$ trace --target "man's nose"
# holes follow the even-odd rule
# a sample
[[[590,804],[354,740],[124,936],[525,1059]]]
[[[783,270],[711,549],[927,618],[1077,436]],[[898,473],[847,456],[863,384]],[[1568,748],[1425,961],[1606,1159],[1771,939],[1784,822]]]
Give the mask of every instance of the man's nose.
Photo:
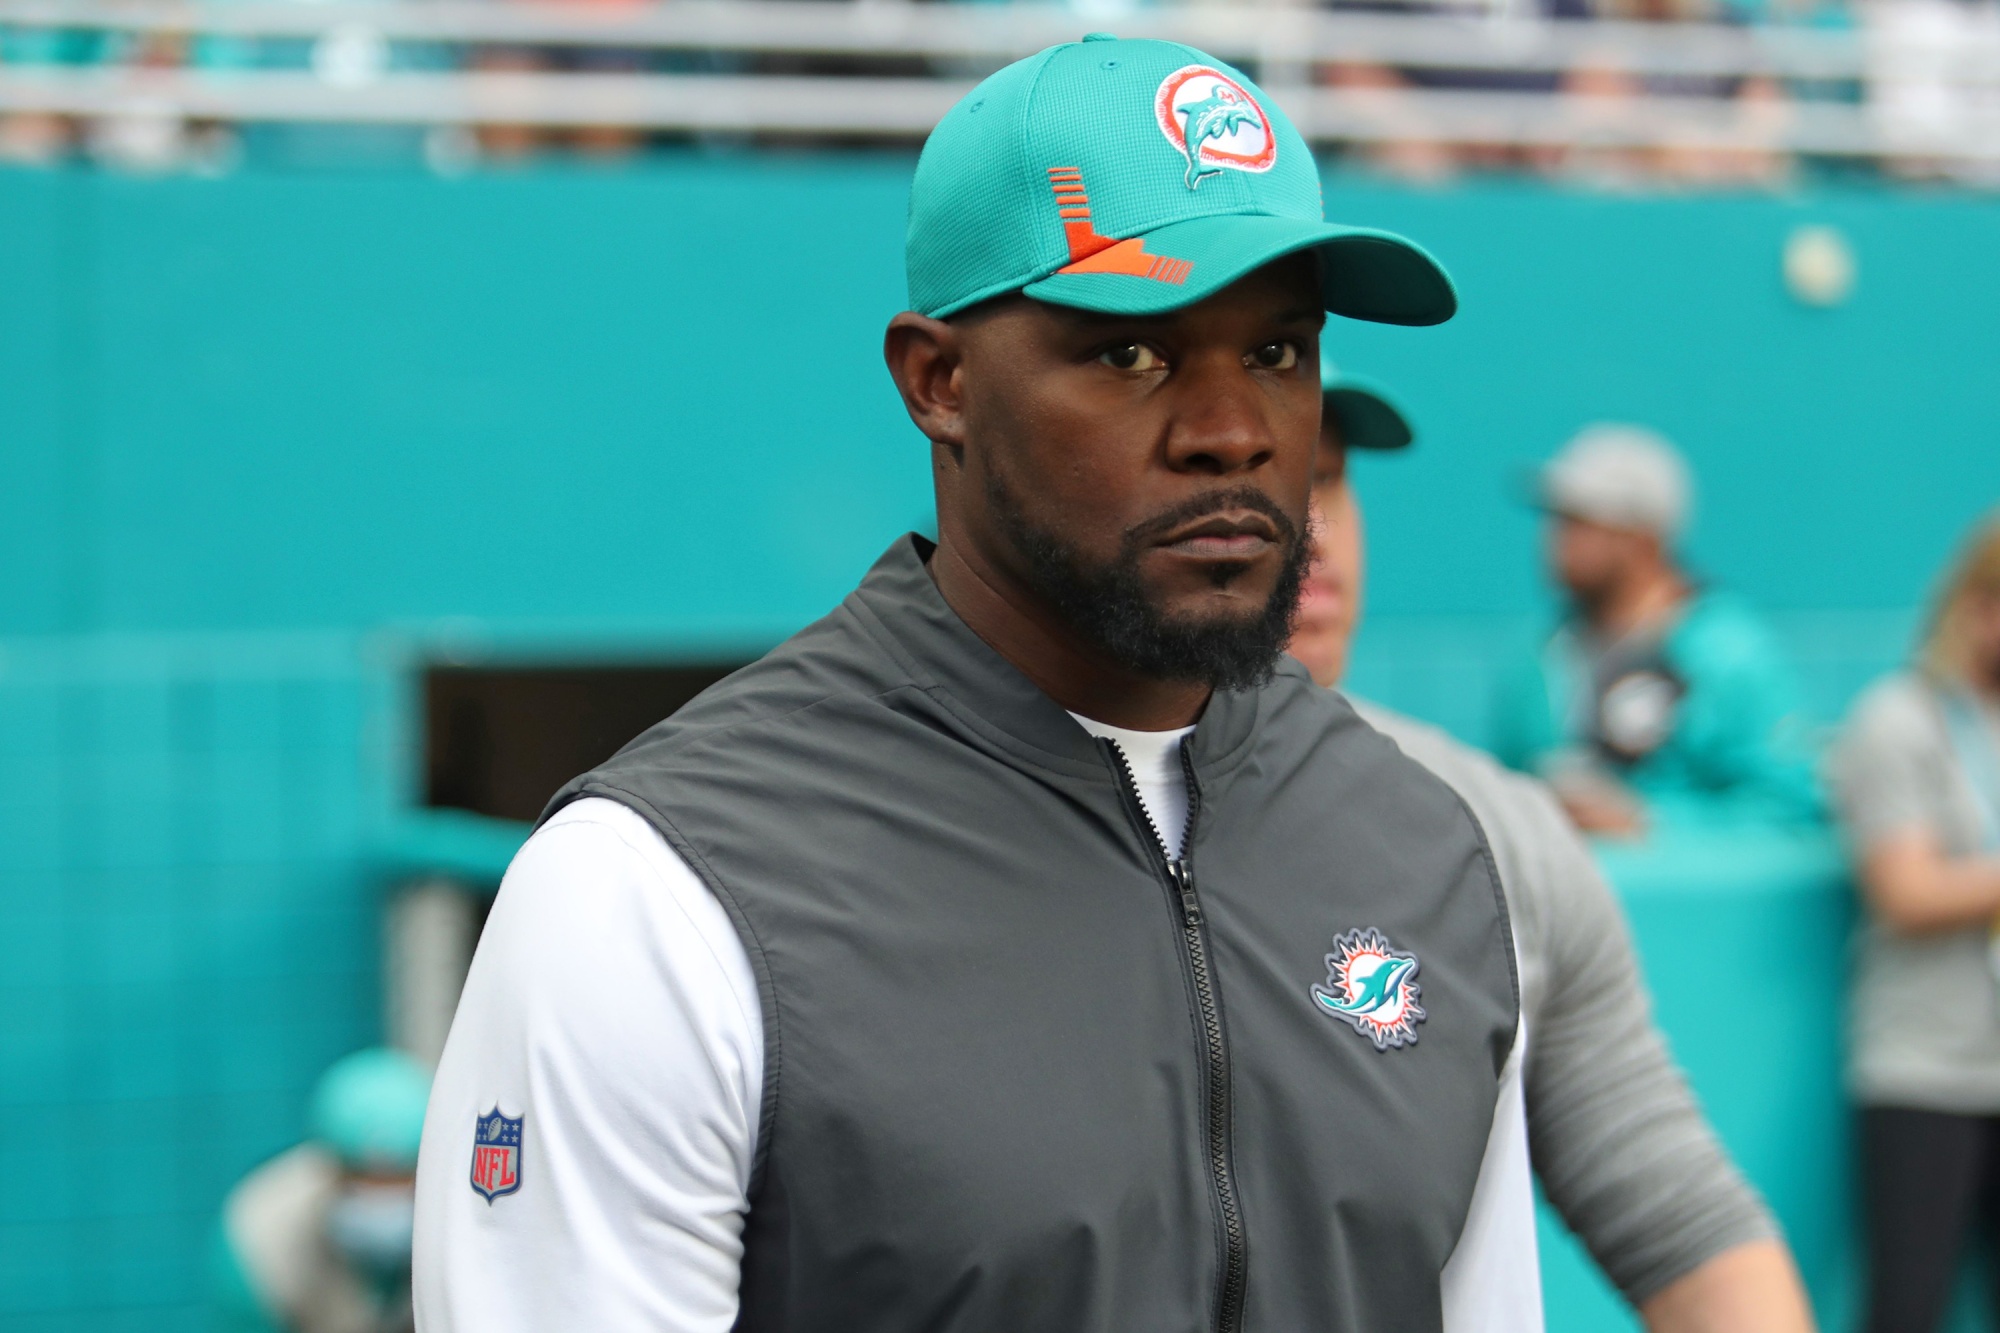
[[[1168,462],[1176,468],[1219,477],[1253,471],[1269,462],[1275,450],[1270,392],[1256,382],[1250,371],[1233,358],[1226,366],[1201,359],[1183,375],[1167,442]]]

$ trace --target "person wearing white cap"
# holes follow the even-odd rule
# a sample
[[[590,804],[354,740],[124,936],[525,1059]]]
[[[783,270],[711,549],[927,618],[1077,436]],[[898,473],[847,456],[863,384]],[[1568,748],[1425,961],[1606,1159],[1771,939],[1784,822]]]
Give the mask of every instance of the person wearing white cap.
[[[1791,675],[1766,627],[1739,597],[1699,585],[1682,564],[1676,547],[1691,518],[1692,485],[1682,457],[1656,432],[1634,425],[1597,424],[1580,432],[1538,475],[1538,501],[1548,514],[1550,571],[1567,597],[1565,618],[1502,687],[1495,747],[1509,764],[1548,778],[1579,828],[1611,836],[1639,836],[1659,818],[1727,813],[1779,819],[1816,818],[1819,801]]]

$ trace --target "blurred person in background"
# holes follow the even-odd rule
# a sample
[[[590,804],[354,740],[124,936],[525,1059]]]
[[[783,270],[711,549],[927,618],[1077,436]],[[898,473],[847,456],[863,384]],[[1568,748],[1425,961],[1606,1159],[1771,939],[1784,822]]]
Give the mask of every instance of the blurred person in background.
[[[476,143],[481,156],[496,163],[519,163],[551,148],[568,147],[588,158],[607,160],[627,158],[644,147],[644,133],[634,127],[614,124],[581,125],[561,132],[527,123],[488,122],[476,127]],[[553,74],[641,75],[651,68],[651,54],[647,49],[580,43],[547,47],[512,44],[488,44],[477,47],[470,56],[470,68],[490,74]],[[586,9],[612,23],[644,7],[643,0],[553,0],[557,7]]]
[[[1563,100],[1574,119],[1607,132],[1648,125],[1677,105],[1688,112],[1689,128],[1681,142],[1656,142],[1648,146],[1612,145],[1578,145],[1539,155],[1537,162],[1552,174],[1615,189],[1637,189],[1648,183],[1697,187],[1778,185],[1788,179],[1794,163],[1779,149],[1789,102],[1783,84],[1769,77],[1639,74],[1625,68],[1616,57],[1590,56],[1564,72],[1559,85]],[[1713,142],[1718,127],[1739,136],[1734,144]]]
[[[598,46],[580,46],[557,54],[557,67],[568,71],[606,75],[641,75],[649,70],[652,54],[645,49]],[[595,125],[575,127],[568,136],[570,146],[585,157],[602,160],[622,159],[637,153],[644,145],[644,134],[633,126]],[[644,0],[564,0],[568,4],[594,10],[609,21],[644,10]]]
[[[410,1289],[415,1167],[431,1080],[424,1067],[403,1053],[377,1047],[344,1057],[324,1073],[311,1099],[308,1140],[257,1168],[233,1189],[225,1202],[213,1279],[216,1327],[235,1333],[404,1333],[413,1328]]]
[[[1407,93],[1413,85],[1408,73],[1377,61],[1343,60],[1319,64],[1313,71],[1316,84],[1340,91],[1346,110],[1366,117],[1375,133],[1370,139],[1349,145],[1344,155],[1374,171],[1407,180],[1436,184],[1449,179],[1459,172],[1461,150],[1439,138]]]
[[[1907,150],[1884,159],[1883,166],[1890,178],[1908,181],[1955,180],[1991,187],[2000,177],[2000,149],[1995,148],[1990,128],[2000,105],[1991,70],[1991,50],[2000,40],[2000,14],[1992,5],[1951,0],[1888,0],[1856,6],[1866,35],[1866,99],[1869,116],[1886,143]],[[1910,150],[1932,145],[1947,149],[1943,155]]]
[[[1364,718],[1461,793],[1488,834],[1512,918],[1520,981],[1528,1125],[1534,1167],[1548,1197],[1653,1333],[1788,1333],[1813,1327],[1791,1257],[1768,1214],[1715,1138],[1656,1028],[1623,915],[1585,847],[1544,788],[1434,728],[1364,701],[1351,700]],[[1324,687],[1339,684],[1361,613],[1366,578],[1362,513],[1347,467],[1349,450],[1402,450],[1415,438],[1406,417],[1379,388],[1323,364],[1323,430],[1313,485],[1314,561],[1289,649]]]
[[[1766,626],[1740,597],[1701,585],[1675,551],[1691,506],[1691,484],[1683,459],[1662,437],[1637,425],[1595,425],[1578,434],[1539,474],[1539,502],[1547,513],[1549,571],[1568,602],[1558,626],[1505,678],[1498,702],[1497,749],[1505,763],[1547,778],[1578,828],[1599,834],[1638,838],[1661,815],[1797,820],[1815,818],[1820,805],[1792,676]]]
[[[482,122],[475,127],[476,144],[481,158],[496,163],[517,163],[532,157],[544,147],[548,135],[540,127],[524,122]],[[552,64],[550,52],[535,47],[516,45],[482,44],[468,56],[467,65],[473,72],[492,75],[533,74],[547,71]]]
[[[0,66],[21,70],[48,70],[52,68],[90,66],[102,60],[107,42],[103,34],[86,29],[15,26],[0,27]],[[27,110],[0,115],[0,161],[46,166],[64,158],[78,146],[79,128],[74,118],[58,113]]]
[[[1835,802],[1854,856],[1867,915],[1850,1017],[1849,1083],[1860,1105],[1864,1203],[1870,1268],[1869,1333],[1926,1333],[1939,1326],[1952,1294],[1967,1238],[2000,1189],[2000,828],[2000,515],[1984,521],[1940,592],[1916,666],[1878,681],[1857,701],[1833,759]]]
[[[146,99],[131,99],[132,103],[93,119],[86,135],[91,154],[101,165],[137,174],[161,174],[189,165],[195,145],[185,119],[170,106],[146,103]],[[168,71],[186,66],[190,52],[190,36],[183,32],[151,31],[121,35],[106,52],[104,63],[135,71]]]

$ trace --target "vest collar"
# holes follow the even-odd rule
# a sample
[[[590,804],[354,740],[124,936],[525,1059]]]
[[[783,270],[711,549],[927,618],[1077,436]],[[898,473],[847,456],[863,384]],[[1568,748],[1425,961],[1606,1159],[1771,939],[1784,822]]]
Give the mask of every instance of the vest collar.
[[[1079,775],[1104,776],[1108,770],[1092,739],[1059,705],[968,627],[943,598],[927,568],[936,544],[912,532],[894,543],[868,573],[847,602],[915,683],[991,736],[994,731],[1015,743],[1006,748],[1053,768]],[[1262,691],[1213,693],[1190,739],[1197,770],[1204,774],[1234,766],[1254,743],[1263,711]]]

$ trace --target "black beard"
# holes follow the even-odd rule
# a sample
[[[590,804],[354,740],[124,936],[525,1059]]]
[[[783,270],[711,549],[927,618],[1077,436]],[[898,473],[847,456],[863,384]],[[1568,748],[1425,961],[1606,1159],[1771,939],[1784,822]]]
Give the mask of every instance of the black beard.
[[[986,493],[998,525],[1025,559],[1030,585],[1073,627],[1120,666],[1146,678],[1202,684],[1218,690],[1248,690],[1269,682],[1290,638],[1311,549],[1296,525],[1263,493],[1248,486],[1206,493],[1130,528],[1122,535],[1119,555],[1106,565],[1091,567],[1072,546],[1035,526],[999,477],[989,474]],[[1149,598],[1138,568],[1142,554],[1156,539],[1193,520],[1230,508],[1255,510],[1272,520],[1285,556],[1278,580],[1261,612],[1247,619],[1202,620],[1170,617]],[[1240,572],[1225,566],[1215,572],[1216,587],[1227,586]]]

